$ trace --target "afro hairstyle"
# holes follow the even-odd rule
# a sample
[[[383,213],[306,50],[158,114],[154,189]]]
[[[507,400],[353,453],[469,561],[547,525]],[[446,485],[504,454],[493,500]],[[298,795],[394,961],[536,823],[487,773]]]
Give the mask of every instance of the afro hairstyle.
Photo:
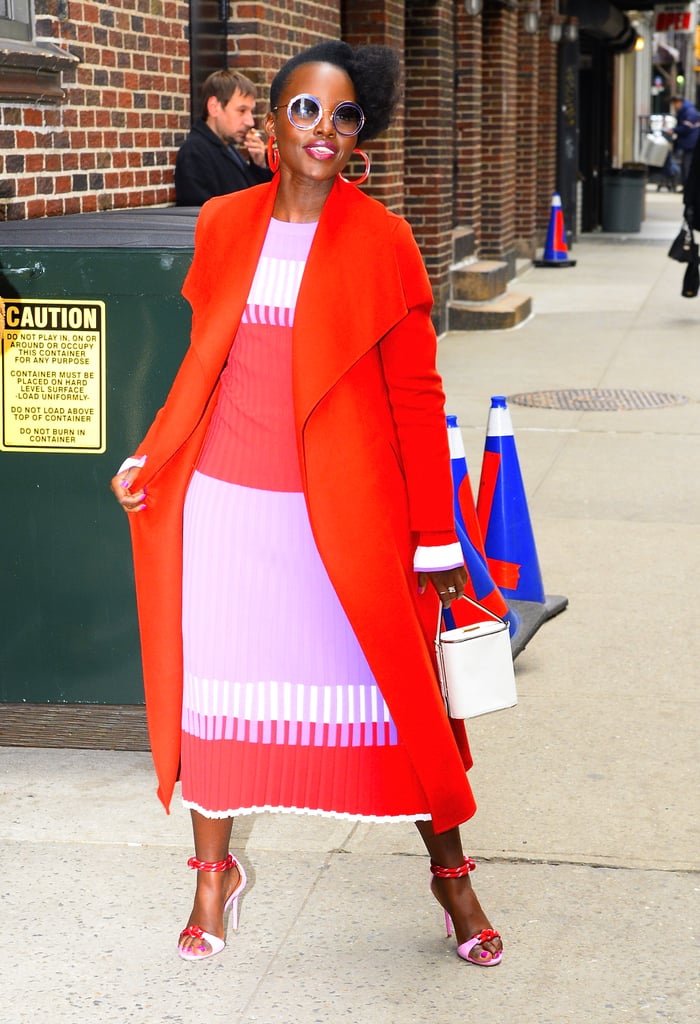
[[[377,136],[389,126],[400,99],[400,64],[397,52],[389,47],[374,45],[367,45],[354,48],[339,40],[329,40],[302,51],[286,62],[273,79],[270,89],[270,109],[279,106],[280,97],[289,78],[296,69],[309,63],[329,63],[345,71],[352,82],[358,102],[365,114],[365,123],[357,138],[359,143]]]

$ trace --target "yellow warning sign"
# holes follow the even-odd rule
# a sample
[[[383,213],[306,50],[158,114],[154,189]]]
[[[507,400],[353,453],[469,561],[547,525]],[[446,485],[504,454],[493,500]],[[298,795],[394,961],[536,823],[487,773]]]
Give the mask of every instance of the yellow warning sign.
[[[5,299],[5,331],[2,343],[2,428],[0,451],[60,451],[68,453],[100,453],[106,450],[105,420],[105,303],[101,301],[31,299]]]

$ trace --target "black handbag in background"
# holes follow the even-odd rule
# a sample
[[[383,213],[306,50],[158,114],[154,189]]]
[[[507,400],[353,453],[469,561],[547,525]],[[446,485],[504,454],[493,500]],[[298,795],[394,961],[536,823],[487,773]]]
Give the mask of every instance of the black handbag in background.
[[[681,293],[682,297],[696,297],[700,286],[700,260],[697,253],[698,245],[693,246],[696,249],[695,258],[688,262],[684,276]]]
[[[698,247],[694,240],[693,230],[685,219],[680,231],[672,243],[668,252],[669,258],[682,263],[689,263],[698,258]]]

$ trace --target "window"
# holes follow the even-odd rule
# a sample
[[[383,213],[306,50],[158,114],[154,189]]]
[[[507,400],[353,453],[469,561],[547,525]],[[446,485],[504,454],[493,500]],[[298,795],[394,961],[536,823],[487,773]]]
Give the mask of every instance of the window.
[[[48,39],[35,39],[33,29],[34,5],[31,0],[0,0],[0,99],[22,102],[61,102],[64,98],[64,91],[61,85],[61,72],[74,67],[78,62],[78,58]],[[67,12],[67,0],[59,0],[57,10]]]
[[[19,40],[28,41],[32,39],[30,0],[0,0],[0,37]]]

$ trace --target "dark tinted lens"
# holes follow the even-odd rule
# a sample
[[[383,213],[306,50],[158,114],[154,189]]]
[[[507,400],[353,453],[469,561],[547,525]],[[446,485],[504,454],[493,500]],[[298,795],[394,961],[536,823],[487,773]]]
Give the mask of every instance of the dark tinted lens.
[[[363,117],[361,109],[353,103],[348,102],[339,104],[334,113],[334,122],[336,129],[340,134],[349,135],[354,135],[359,131],[362,125]]]
[[[313,126],[318,121],[320,111],[318,103],[311,96],[303,95],[294,99],[289,107],[290,117],[293,123],[302,128],[308,128]]]

